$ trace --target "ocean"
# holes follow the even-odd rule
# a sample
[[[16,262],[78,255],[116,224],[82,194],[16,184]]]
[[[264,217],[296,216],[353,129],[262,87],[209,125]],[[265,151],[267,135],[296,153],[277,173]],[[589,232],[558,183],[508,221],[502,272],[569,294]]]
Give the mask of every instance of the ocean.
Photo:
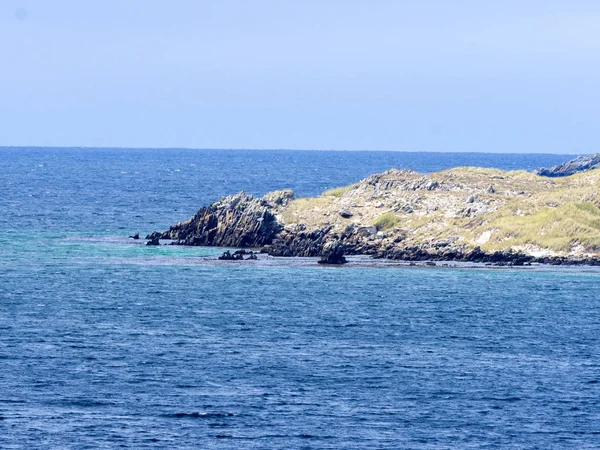
[[[294,259],[265,264],[222,264],[213,260],[219,248],[148,247],[127,238],[137,230],[143,235],[189,218],[202,206],[240,190],[260,196],[271,190],[293,188],[298,196],[312,196],[394,167],[427,172],[469,165],[515,170],[554,165],[572,158],[564,155],[510,154],[216,150],[0,148],[0,431],[0,449],[176,448],[181,449],[284,449],[600,448],[600,273],[581,269],[548,270],[399,267],[384,266],[320,267]]]

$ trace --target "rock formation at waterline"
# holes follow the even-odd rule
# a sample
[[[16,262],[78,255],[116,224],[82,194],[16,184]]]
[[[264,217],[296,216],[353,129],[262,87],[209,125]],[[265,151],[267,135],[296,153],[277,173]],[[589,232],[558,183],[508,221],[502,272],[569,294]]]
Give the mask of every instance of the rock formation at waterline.
[[[152,233],[145,239],[171,239],[182,245],[205,246],[242,247],[261,247],[272,242],[273,238],[281,231],[282,227],[274,215],[274,207],[286,205],[293,196],[292,191],[279,191],[258,199],[243,193],[225,197],[209,206],[200,209],[197,214],[185,222],[176,224],[163,233]]]
[[[422,174],[407,170],[393,170],[372,175],[353,185],[328,191],[315,198],[295,198],[291,190],[277,191],[258,198],[242,193],[226,197],[200,210],[192,218],[165,231],[148,235],[149,240],[168,239],[175,244],[251,248],[259,248],[273,256],[320,256],[327,262],[328,250],[337,245],[335,257],[341,261],[343,255],[363,254],[381,258],[424,261],[467,261],[497,264],[526,264],[537,261],[555,264],[584,263],[597,264],[600,254],[600,170],[586,172],[567,177],[555,178],[544,177],[523,171],[507,172],[493,169],[473,168],[456,168],[437,173]]]
[[[578,173],[598,169],[600,168],[600,153],[591,155],[581,156],[561,164],[548,168],[540,168],[535,170],[534,173],[538,175],[550,177],[558,177],[569,176]]]

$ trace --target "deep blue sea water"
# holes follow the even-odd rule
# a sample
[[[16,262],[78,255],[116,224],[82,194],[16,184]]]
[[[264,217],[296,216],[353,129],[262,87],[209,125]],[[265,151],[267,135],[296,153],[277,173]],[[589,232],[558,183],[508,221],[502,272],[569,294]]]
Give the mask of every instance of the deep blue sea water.
[[[571,157],[556,155],[422,154],[379,152],[335,152],[49,149],[0,148],[0,399],[0,448],[48,449],[53,448],[255,448],[260,449],[437,448],[600,448],[600,273],[577,270],[504,270],[374,267],[326,268],[294,259],[233,266],[213,261],[218,249],[143,246],[126,238],[131,232],[161,230],[192,215],[202,205],[241,189],[258,195],[289,186],[300,196],[315,195],[326,189],[355,182],[371,173],[397,167],[429,172],[464,164],[523,170],[556,164]]]

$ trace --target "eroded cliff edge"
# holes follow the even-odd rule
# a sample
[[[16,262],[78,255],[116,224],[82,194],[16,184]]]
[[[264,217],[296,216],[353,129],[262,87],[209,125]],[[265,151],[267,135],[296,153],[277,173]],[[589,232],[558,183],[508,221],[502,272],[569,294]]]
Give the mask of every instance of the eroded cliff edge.
[[[242,193],[226,197],[204,208],[186,222],[176,224],[164,232],[148,234],[147,239],[171,239],[174,244],[256,248],[275,256],[320,256],[335,243],[343,246],[345,254],[367,254],[376,257],[417,261],[430,260],[525,263],[529,262],[598,264],[600,256],[600,169],[561,178],[547,178],[523,171],[507,172],[493,169],[473,168],[456,168],[442,172],[423,175],[412,171],[395,169],[372,175],[353,185],[328,191],[315,198],[295,198],[291,190],[277,191],[258,198]]]

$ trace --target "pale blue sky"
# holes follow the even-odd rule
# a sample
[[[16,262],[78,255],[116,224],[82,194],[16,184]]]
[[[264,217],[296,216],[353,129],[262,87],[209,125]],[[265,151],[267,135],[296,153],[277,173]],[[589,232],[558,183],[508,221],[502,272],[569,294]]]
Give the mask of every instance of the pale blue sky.
[[[600,152],[600,1],[565,0],[476,1],[292,0],[195,0],[1,0],[0,9],[0,145],[314,149],[582,153]]]

